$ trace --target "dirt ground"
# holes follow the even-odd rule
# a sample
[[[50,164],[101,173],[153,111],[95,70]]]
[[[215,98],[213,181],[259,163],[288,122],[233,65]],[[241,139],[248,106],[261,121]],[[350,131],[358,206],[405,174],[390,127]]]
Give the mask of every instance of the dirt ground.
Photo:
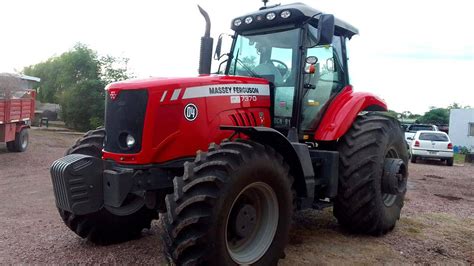
[[[280,265],[347,264],[388,264],[410,263],[474,264],[474,166],[470,165],[449,167],[433,162],[421,162],[410,165],[409,189],[401,218],[393,232],[383,237],[370,237],[350,234],[341,229],[332,215],[331,208],[324,211],[307,210],[298,214],[295,227],[291,233],[291,241],[286,250],[286,259],[280,261]],[[79,238],[63,225],[56,211],[49,173],[49,167],[52,161],[62,156],[66,148],[72,144],[77,136],[37,130],[32,130],[30,134],[31,145],[26,153],[8,153],[4,144],[0,144],[0,264],[55,264],[74,263],[165,264],[159,235],[161,230],[155,220],[151,229],[145,232],[140,239],[121,244],[103,247],[94,245]]]

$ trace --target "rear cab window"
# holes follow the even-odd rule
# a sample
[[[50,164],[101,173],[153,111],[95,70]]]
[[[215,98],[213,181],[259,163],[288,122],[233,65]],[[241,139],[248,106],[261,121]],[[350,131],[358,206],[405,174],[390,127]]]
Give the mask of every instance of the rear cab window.
[[[414,126],[410,126],[409,129],[410,132],[414,132],[424,130],[433,131],[433,127],[429,125],[416,125]]]
[[[440,133],[420,133],[419,138],[419,140],[435,141],[439,141],[448,142],[449,140],[447,135]]]

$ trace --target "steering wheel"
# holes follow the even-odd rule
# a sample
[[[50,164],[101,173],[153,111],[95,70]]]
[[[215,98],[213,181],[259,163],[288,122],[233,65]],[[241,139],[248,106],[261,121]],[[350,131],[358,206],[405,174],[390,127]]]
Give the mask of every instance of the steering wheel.
[[[286,77],[285,76],[289,71],[289,69],[287,65],[283,62],[279,60],[274,59],[270,59],[270,63],[271,61],[275,66],[276,67],[275,63],[279,64],[284,67],[283,68],[283,69],[277,67],[279,71],[282,76],[282,77]]]

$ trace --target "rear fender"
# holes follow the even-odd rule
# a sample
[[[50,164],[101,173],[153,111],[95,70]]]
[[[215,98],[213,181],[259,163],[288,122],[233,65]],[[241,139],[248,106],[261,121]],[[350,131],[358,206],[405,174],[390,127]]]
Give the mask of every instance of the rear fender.
[[[15,132],[18,133],[22,131],[23,129],[27,129],[31,127],[30,126],[26,124],[22,123],[17,123],[16,126]]]
[[[228,126],[221,126],[221,130],[230,130],[245,134],[252,140],[271,147],[284,157],[285,162],[290,166],[290,173],[294,178],[294,187],[297,193],[297,196],[301,198],[314,198],[314,189],[315,185],[314,176],[314,172],[308,148],[306,144],[290,142],[286,137],[279,132],[271,128],[265,127],[250,127]]]
[[[335,97],[324,114],[322,119],[315,133],[314,137],[316,141],[333,141],[338,139],[346,133],[359,113],[363,111],[387,111],[387,105],[382,99],[370,93],[362,92],[354,92],[351,85],[344,88],[340,94]]]

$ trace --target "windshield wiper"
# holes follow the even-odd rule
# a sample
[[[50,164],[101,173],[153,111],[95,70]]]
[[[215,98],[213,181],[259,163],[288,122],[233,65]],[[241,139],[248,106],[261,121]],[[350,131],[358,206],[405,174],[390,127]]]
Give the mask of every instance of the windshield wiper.
[[[246,65],[239,59],[238,58],[237,56],[236,58],[236,62],[239,62],[239,64],[253,77],[263,78],[261,76],[257,74]]]
[[[257,74],[253,71],[238,58],[240,50],[240,48],[239,48],[235,57],[234,70],[234,75],[235,75],[237,68],[236,69],[237,61],[252,77],[263,78]]]

